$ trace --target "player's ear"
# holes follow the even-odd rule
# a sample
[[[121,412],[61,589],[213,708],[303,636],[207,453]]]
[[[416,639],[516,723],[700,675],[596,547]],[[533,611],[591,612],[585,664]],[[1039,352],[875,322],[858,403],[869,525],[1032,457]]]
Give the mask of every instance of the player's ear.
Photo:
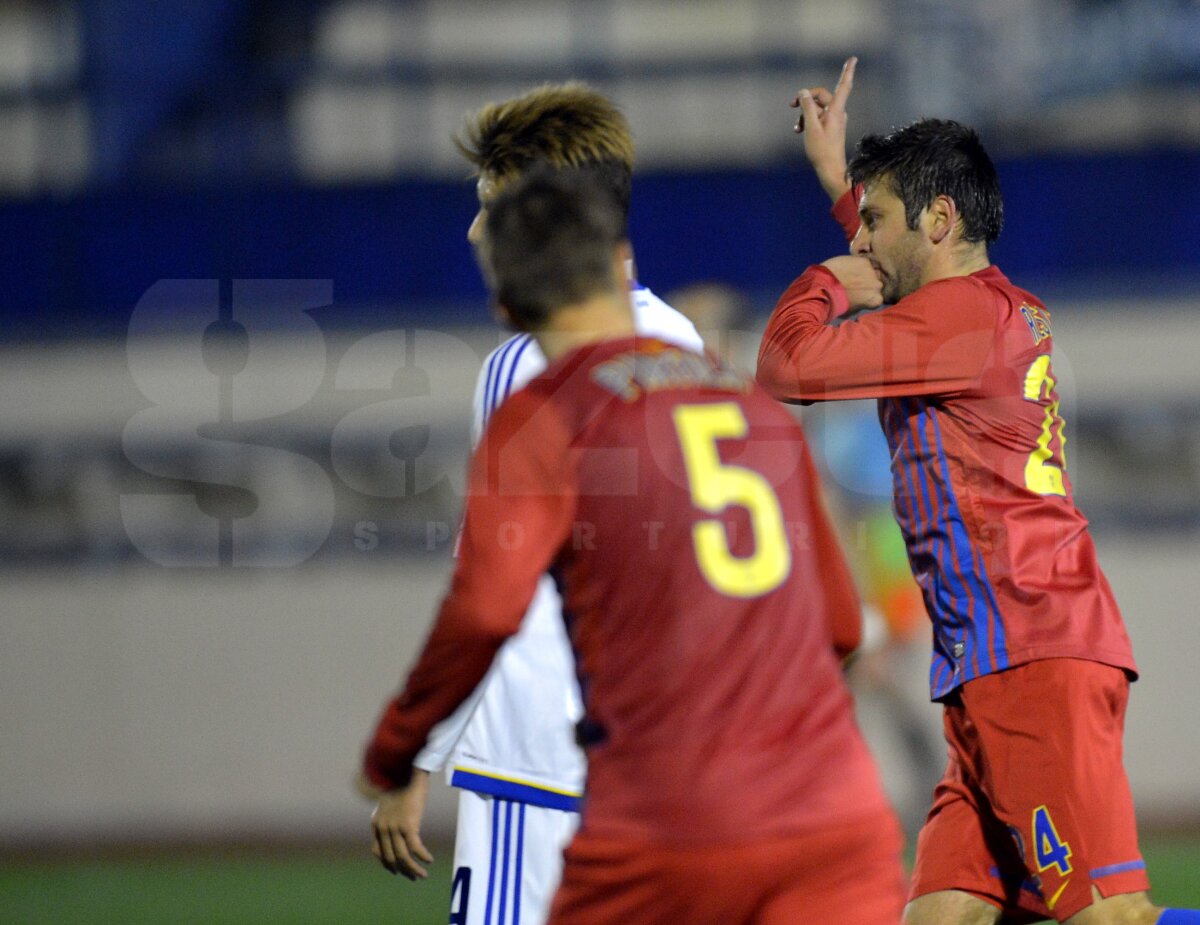
[[[520,313],[512,311],[508,306],[501,304],[498,300],[492,302],[492,316],[499,325],[512,331],[519,331],[523,334],[529,334],[534,330],[534,326],[529,324],[528,319],[523,319]]]
[[[945,194],[937,195],[926,211],[927,226],[930,239],[934,244],[941,244],[953,230],[958,221],[959,217],[956,205],[953,199]]]
[[[636,278],[632,246],[629,241],[625,240],[618,243],[614,250],[613,262],[615,279],[619,280]]]
[[[508,308],[499,302],[494,300],[491,306],[491,310],[493,317],[501,326],[511,330],[518,329],[514,319]]]

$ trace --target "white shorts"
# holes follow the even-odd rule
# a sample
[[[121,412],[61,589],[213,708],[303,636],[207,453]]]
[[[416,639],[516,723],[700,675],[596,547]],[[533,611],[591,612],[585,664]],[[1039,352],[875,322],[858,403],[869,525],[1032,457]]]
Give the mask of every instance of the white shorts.
[[[580,818],[577,813],[547,808],[460,789],[454,862],[455,870],[450,907],[449,925],[545,925],[551,901],[560,881],[563,863],[562,851],[575,833]]]

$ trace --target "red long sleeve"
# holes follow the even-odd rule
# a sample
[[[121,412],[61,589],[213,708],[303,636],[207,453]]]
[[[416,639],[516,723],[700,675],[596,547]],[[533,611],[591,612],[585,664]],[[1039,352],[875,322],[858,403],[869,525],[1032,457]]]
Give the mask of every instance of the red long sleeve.
[[[530,407],[534,403],[522,394],[507,402],[497,412],[473,458],[469,482],[469,497],[455,574],[432,631],[402,693],[387,705],[365,754],[364,771],[375,784],[389,790],[405,785],[411,776],[412,762],[434,725],[452,713],[484,677],[499,647],[518,629],[539,581],[569,531],[576,498],[570,482],[565,433],[549,405]]]
[[[830,213],[843,229],[847,242],[852,241],[860,225],[860,219],[858,213],[858,203],[862,194],[862,185],[855,185],[841,196],[834,204]]]
[[[782,295],[768,323],[759,352],[757,376],[759,383],[776,398],[787,401],[871,398],[953,393],[969,387],[982,373],[993,345],[998,321],[998,307],[983,281],[972,276],[950,278],[930,283],[892,306],[856,317],[834,327],[831,323],[847,305],[845,291],[832,272],[821,266],[810,267]]]

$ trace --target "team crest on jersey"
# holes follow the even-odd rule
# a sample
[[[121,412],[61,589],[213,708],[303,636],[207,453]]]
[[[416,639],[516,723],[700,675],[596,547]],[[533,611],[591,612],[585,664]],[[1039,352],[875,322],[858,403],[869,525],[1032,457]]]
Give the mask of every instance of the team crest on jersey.
[[[1050,313],[1046,309],[1025,303],[1020,306],[1020,311],[1033,336],[1035,346],[1051,336]]]

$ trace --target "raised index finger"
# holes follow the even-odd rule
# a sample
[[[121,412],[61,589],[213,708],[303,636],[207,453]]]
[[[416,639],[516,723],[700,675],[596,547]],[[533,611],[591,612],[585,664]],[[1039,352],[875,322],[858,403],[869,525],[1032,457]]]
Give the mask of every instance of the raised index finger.
[[[844,64],[839,79],[835,87],[832,101],[828,107],[832,110],[844,111],[849,96],[852,89],[855,70],[857,63],[857,57],[851,56]]]

